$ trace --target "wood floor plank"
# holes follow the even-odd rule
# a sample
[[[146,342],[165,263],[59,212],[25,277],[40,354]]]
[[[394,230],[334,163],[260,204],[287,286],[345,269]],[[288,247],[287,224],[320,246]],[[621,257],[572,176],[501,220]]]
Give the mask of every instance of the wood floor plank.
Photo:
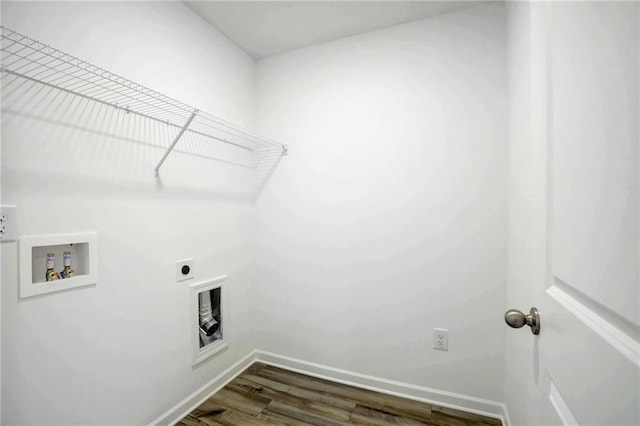
[[[189,416],[198,420],[207,425],[233,425],[237,424],[250,426],[259,425],[265,425],[264,421],[258,420],[256,416],[250,415],[233,409],[226,403],[210,398],[194,410]],[[247,408],[243,404],[242,408]]]
[[[352,422],[357,424],[381,426],[395,425],[418,426],[422,426],[431,424],[425,422],[399,416],[386,412],[365,407],[358,405],[353,411],[351,418]]]
[[[238,377],[237,382],[245,384],[251,384],[255,386],[261,387],[266,390],[282,392],[295,397],[318,402],[337,408],[350,411],[354,409],[356,405],[355,403],[347,400],[322,393],[318,391],[312,391],[280,383],[260,376],[249,374],[243,374]]]
[[[375,392],[317,378],[259,363],[254,363],[226,386],[199,406],[179,422],[178,426],[249,426],[268,425],[305,426],[372,425],[376,426],[397,425],[411,426],[424,425],[449,426],[501,426],[500,420]]]
[[[225,424],[223,423],[217,422],[216,420],[209,418],[198,418],[199,424],[203,426],[225,426]]]
[[[247,373],[250,374],[257,374],[263,369],[267,366],[266,364],[255,362],[244,371],[243,374]]]
[[[184,418],[178,423],[177,422],[177,426],[207,426],[207,425],[191,415],[188,415],[188,416]]]
[[[410,418],[420,419],[429,418],[431,414],[431,405],[421,402],[361,389],[359,389],[337,383],[315,378],[269,366],[261,369],[260,376],[284,383],[299,388],[316,391],[325,394],[340,398],[345,399],[356,404],[382,411],[387,411],[399,416]]]
[[[227,406],[239,412],[250,415],[257,415],[267,406],[270,400],[253,395],[249,396],[234,392],[225,387],[210,398],[210,401],[214,402],[223,406]]]
[[[446,407],[438,406],[433,405],[432,410],[433,413],[442,413],[442,415],[449,417],[453,417],[459,419],[469,422],[473,422],[473,424],[499,426],[503,423],[499,419],[491,418],[473,413],[465,412]],[[441,417],[440,414],[435,414],[436,417]]]
[[[269,424],[275,424],[289,426],[314,426],[311,424],[303,421],[288,417],[272,411],[266,409],[256,418],[263,420]]]
[[[215,426],[223,425],[224,426],[261,426],[265,424],[265,422],[260,420],[255,417],[230,409],[226,409],[222,410],[216,410],[212,412],[203,412],[194,416],[199,421],[206,425]]]
[[[239,377],[226,387],[230,390],[247,396],[256,395],[272,401],[281,402],[299,408],[313,414],[317,414],[338,420],[347,421],[351,414],[352,406],[347,410],[331,406],[317,401],[318,398],[307,399],[292,395],[288,393],[275,390],[261,385],[255,384]]]
[[[255,417],[239,412],[231,410],[228,410],[218,415],[217,415],[212,419],[220,424],[227,426],[263,426],[265,422]]]
[[[430,420],[432,424],[439,426],[468,426],[472,425],[475,426],[476,424],[469,421],[465,421],[465,420],[454,417],[446,416],[441,413],[435,412],[432,415]]]
[[[479,421],[460,419],[462,418],[448,416],[441,413],[434,413],[430,421],[431,421],[433,425],[442,426],[492,426],[496,423],[491,423],[484,421]]]
[[[214,426],[219,426],[213,419],[215,415],[221,412],[224,412],[227,408],[218,405],[214,405],[211,401],[207,401],[206,403],[193,410],[188,417],[199,422],[199,425],[209,425],[214,424]]]
[[[246,380],[278,391],[285,392],[289,391],[292,387],[290,385],[286,384],[266,378],[262,377],[258,375],[245,372],[241,374],[238,378]]]
[[[276,401],[272,401],[268,405],[265,410],[273,412],[298,420],[300,420],[315,426],[334,426],[349,425],[349,422],[336,419],[317,413],[313,413],[288,404]]]

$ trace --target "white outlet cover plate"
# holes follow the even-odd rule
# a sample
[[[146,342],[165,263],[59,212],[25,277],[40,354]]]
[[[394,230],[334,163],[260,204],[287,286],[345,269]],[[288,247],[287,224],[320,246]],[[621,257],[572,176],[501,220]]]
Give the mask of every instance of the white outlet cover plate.
[[[434,328],[434,332],[433,337],[434,335],[433,348],[439,350],[448,351],[448,329]]]
[[[0,236],[0,242],[17,241],[17,232],[16,209],[16,205],[0,205],[0,223],[1,221],[0,229],[1,227]]]
[[[176,281],[178,282],[194,278],[193,271],[193,259],[189,258],[189,259],[178,260],[176,263]],[[187,274],[183,274],[182,269],[185,265],[189,267],[189,271]]]

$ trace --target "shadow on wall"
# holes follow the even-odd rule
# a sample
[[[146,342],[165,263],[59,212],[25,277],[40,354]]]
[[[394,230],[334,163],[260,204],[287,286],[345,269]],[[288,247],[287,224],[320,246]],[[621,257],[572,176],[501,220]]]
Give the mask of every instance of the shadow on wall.
[[[151,182],[160,190],[172,189],[178,197],[195,192],[205,196],[243,201],[249,201],[258,196],[274,172],[284,153],[280,147],[260,147],[249,152],[235,149],[198,132],[186,132],[158,176],[154,181],[152,170],[181,129],[177,126],[129,113],[123,110],[37,82],[6,74],[2,81],[2,123],[7,163],[17,170],[31,170],[41,179],[45,173],[49,181],[56,173],[62,179],[66,176],[93,178],[108,192],[112,192],[116,184],[119,191],[126,182],[132,190],[149,190]]]

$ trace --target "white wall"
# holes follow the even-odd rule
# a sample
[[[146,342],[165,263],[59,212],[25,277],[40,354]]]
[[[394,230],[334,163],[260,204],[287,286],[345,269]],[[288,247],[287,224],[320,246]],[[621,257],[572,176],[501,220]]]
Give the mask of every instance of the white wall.
[[[16,243],[2,243],[2,424],[147,424],[253,348],[249,299],[251,254],[249,246],[251,207],[245,173],[193,155],[175,153],[163,165],[161,185],[153,179],[153,168],[171,139],[165,132],[151,132],[138,121],[63,98],[42,95],[32,109],[3,103],[3,108],[20,110],[2,113],[2,203],[17,204],[20,235],[98,231],[100,272],[98,286],[27,299],[18,300]],[[2,2],[2,24],[202,109],[243,125],[252,123],[253,63],[250,58],[179,2],[135,3],[66,2],[62,3]],[[228,273],[229,311],[226,333],[230,349],[198,367],[191,368],[189,293],[188,283],[175,283],[175,260],[193,256],[196,281]],[[39,107],[42,113],[68,108],[68,115],[56,114],[55,119],[77,118],[70,121],[86,129],[48,123],[25,116]],[[178,148],[197,154],[199,148],[187,141]]]
[[[28,108],[2,114],[2,203],[18,204],[20,235],[98,230],[100,274],[98,286],[24,300],[18,300],[16,243],[2,244],[2,419],[5,424],[59,423],[133,424],[149,422],[255,347],[376,376],[502,401],[506,219],[506,89],[504,9],[497,3],[310,48],[262,61],[256,66],[254,111],[254,65],[250,58],[179,3],[24,3],[2,2],[3,24],[180,100],[249,127],[255,114],[262,133],[289,143],[292,153],[280,166],[257,202],[254,228],[246,173],[197,156],[202,148],[187,139],[163,167],[160,184],[152,178],[152,170],[168,142],[161,130],[140,131],[139,124],[67,101],[55,119],[82,118],[84,130],[27,118]],[[231,348],[213,360],[191,369],[188,284],[174,282],[175,259],[194,257],[197,280],[229,273],[230,316],[226,331]],[[450,329],[449,352],[431,349],[433,327]],[[40,94],[44,112],[51,112],[60,100]]]
[[[258,348],[362,373],[499,401],[503,399],[504,302],[506,263],[506,90],[505,13],[503,4],[492,4],[296,51],[258,62],[256,81],[257,100],[256,118],[261,131],[289,143],[291,155],[282,163],[257,203],[256,248],[256,297],[262,308]],[[432,350],[432,331],[435,326],[450,329],[449,352]]]

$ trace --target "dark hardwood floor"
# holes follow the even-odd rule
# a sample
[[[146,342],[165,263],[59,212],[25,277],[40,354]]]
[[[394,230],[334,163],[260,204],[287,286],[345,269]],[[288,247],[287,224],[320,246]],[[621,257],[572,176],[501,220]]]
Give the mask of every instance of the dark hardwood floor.
[[[230,425],[252,426],[257,425],[314,425],[321,426],[344,425],[421,425],[460,426],[501,425],[500,420],[370,391],[315,378],[262,364],[255,363],[220,391],[211,397],[177,424],[181,426]]]

